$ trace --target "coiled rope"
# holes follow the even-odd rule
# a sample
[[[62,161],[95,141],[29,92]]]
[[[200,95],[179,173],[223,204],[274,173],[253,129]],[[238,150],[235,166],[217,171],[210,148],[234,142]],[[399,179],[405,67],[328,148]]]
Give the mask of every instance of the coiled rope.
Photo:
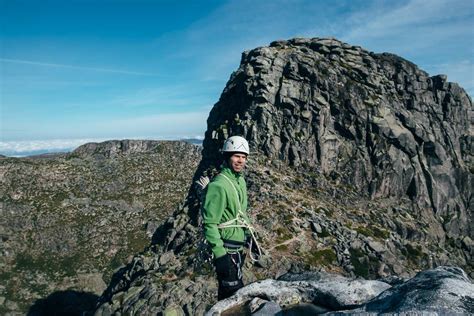
[[[241,228],[245,228],[250,232],[251,240],[250,238],[249,250],[250,248],[249,254],[251,261],[254,263],[258,261],[258,258],[262,256],[262,249],[259,244],[255,235],[254,228],[251,224],[246,221],[243,213],[241,209],[242,205],[241,204],[239,195],[235,186],[233,182],[225,175],[221,173],[221,174],[231,185],[233,189],[237,199],[238,205],[237,217],[226,222],[222,223],[217,226],[219,229],[239,227]],[[255,247],[258,253],[258,257],[255,258],[252,251],[253,243],[255,243]]]

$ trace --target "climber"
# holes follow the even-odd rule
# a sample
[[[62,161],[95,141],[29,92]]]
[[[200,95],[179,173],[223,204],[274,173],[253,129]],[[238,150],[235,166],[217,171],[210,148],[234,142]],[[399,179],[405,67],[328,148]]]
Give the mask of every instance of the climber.
[[[243,286],[242,273],[242,268],[244,260],[244,254],[243,250],[247,240],[251,240],[254,235],[247,212],[247,188],[242,172],[245,167],[249,150],[249,146],[247,140],[239,136],[232,136],[225,141],[222,149],[223,163],[219,174],[209,183],[202,211],[205,237],[211,248],[218,280],[218,301],[229,297]]]

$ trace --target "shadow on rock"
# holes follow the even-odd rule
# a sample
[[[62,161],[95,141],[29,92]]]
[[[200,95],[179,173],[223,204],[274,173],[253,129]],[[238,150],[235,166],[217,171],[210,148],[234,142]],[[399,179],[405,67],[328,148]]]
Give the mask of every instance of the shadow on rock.
[[[91,315],[95,309],[96,303],[99,297],[93,293],[69,290],[65,291],[58,291],[53,293],[46,298],[37,300],[30,308],[27,314],[29,316],[44,316],[58,315],[78,316]]]

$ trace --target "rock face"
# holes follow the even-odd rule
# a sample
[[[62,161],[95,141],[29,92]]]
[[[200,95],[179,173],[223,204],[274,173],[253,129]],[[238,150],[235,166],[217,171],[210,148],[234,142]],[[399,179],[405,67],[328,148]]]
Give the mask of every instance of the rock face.
[[[352,280],[336,276],[321,274],[308,274],[298,275],[298,281],[284,281],[268,280],[257,282],[243,288],[230,298],[220,301],[211,308],[206,315],[219,315],[239,306],[243,307],[255,298],[266,298],[259,302],[258,306],[253,306],[257,310],[251,315],[260,315],[262,310],[270,303],[275,312],[268,312],[263,315],[284,315],[282,307],[286,309],[288,314],[304,303],[308,303],[325,308],[326,315],[341,315],[345,314],[370,315],[377,315],[383,313],[425,314],[438,315],[455,314],[459,315],[474,313],[474,285],[465,273],[460,268],[446,267],[438,267],[438,268],[421,272],[411,279],[403,283],[392,287],[385,283],[376,281]],[[361,304],[361,307],[353,308]],[[292,275],[289,279],[296,277]]]
[[[26,312],[34,300],[42,299],[54,292],[61,291],[76,297],[72,302],[76,302],[80,297],[89,299],[103,292],[114,271],[124,263],[130,255],[141,251],[148,245],[155,230],[174,210],[179,201],[186,196],[193,173],[200,159],[200,147],[182,142],[168,142],[125,140],[83,145],[70,154],[36,156],[27,158],[0,158],[0,299],[8,303],[0,304],[0,315],[12,310]],[[57,294],[47,300],[37,304],[36,309],[65,298]],[[83,294],[71,294],[72,290],[87,292]]]
[[[244,273],[246,282],[279,277],[287,273],[324,270],[352,277],[384,278],[395,284],[396,276],[411,277],[419,271],[442,265],[458,265],[469,273],[473,273],[472,178],[473,163],[472,122],[473,109],[470,97],[456,84],[447,82],[444,76],[431,77],[408,61],[390,54],[375,54],[333,39],[314,39],[281,41],[244,53],[239,69],[233,73],[219,100],[211,111],[203,147],[203,157],[194,177],[213,175],[220,164],[219,150],[225,138],[231,135],[242,135],[250,141],[251,153],[246,172],[252,217],[266,254],[255,267],[247,262]],[[200,222],[201,197],[195,185],[176,212],[155,233],[156,238],[150,250],[134,257],[127,266],[117,272],[100,300],[96,315],[172,312],[201,315],[216,298],[216,280],[202,237]]]

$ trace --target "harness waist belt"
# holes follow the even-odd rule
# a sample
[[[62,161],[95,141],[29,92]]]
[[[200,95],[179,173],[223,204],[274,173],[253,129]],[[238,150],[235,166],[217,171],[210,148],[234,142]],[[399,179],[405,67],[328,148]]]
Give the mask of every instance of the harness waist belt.
[[[223,239],[224,245],[225,248],[232,249],[238,249],[245,245],[245,243],[243,242],[231,240],[225,239]]]
[[[237,281],[227,281],[223,280],[222,283],[222,285],[226,287],[230,287],[237,286],[239,283],[238,279]]]

